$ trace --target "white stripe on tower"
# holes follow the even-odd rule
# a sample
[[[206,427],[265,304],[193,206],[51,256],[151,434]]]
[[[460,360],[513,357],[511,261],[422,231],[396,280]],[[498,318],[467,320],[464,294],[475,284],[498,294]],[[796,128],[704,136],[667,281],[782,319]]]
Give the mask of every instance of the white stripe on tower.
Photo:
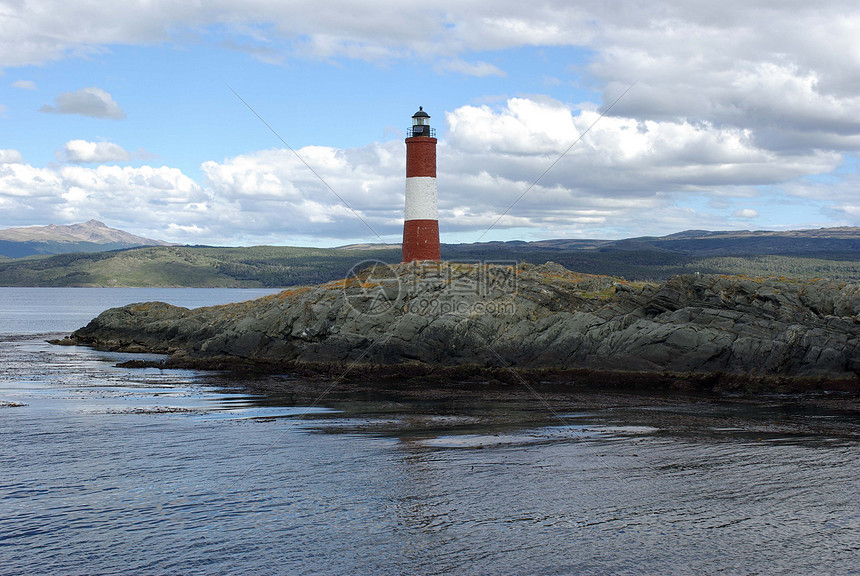
[[[432,177],[411,177],[406,179],[406,189],[405,220],[438,220],[437,203],[437,193],[436,178]]]

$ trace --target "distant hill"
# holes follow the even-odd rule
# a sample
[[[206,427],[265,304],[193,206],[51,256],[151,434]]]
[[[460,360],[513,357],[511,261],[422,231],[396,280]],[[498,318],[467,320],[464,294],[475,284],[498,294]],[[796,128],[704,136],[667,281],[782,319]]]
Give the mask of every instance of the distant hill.
[[[113,252],[64,254],[47,257],[0,261],[0,286],[89,286],[150,287],[277,287],[301,284],[317,284],[344,277],[351,267],[362,261],[380,259],[389,262],[400,261],[400,250],[354,251],[331,249],[262,246],[241,248],[191,247],[187,246],[160,246],[138,248]]]
[[[725,232],[687,231],[663,237],[647,237],[618,241],[612,245],[617,249],[639,248],[645,246],[679,252],[714,255],[765,254],[806,254],[836,252],[853,252],[860,255],[860,228],[853,227],[776,232],[770,231],[737,231]]]
[[[98,252],[144,246],[169,245],[165,242],[137,236],[121,230],[111,228],[96,220],[91,220],[85,223],[66,226],[62,225],[34,226],[11,228],[0,230],[0,255],[9,258],[19,258],[28,256],[88,252]]]
[[[578,239],[558,239],[529,242],[518,241],[447,245],[454,252],[469,252],[487,249],[491,251],[503,250],[513,253],[543,251],[597,250],[601,251],[632,250],[661,251],[686,254],[710,255],[769,254],[791,254],[804,255],[833,252],[848,253],[860,253],[860,227],[841,227],[813,230],[781,231],[713,231],[691,230],[660,237],[641,237],[618,240]]]
[[[529,242],[521,241],[442,245],[442,256],[447,260],[466,262],[525,262],[537,264],[553,261],[578,272],[622,277],[631,280],[663,281],[673,275],[699,272],[703,274],[744,274],[752,276],[779,276],[808,279],[817,278],[852,281],[860,280],[860,228],[835,228],[818,230],[781,232],[722,232],[690,231],[663,237],[648,237],[619,240],[589,240],[563,239]],[[373,259],[395,264],[401,260],[400,246],[353,245],[334,249],[263,246],[242,248],[171,246],[145,247],[113,252],[65,254],[48,257],[5,260],[0,257],[0,286],[153,286],[224,287],[280,287],[304,284],[316,284],[344,278],[353,267],[361,267]]]
[[[362,244],[351,244],[337,247],[336,249],[343,250],[354,250],[352,251],[367,250],[392,249],[401,249],[401,243],[394,244],[374,243],[364,243]]]

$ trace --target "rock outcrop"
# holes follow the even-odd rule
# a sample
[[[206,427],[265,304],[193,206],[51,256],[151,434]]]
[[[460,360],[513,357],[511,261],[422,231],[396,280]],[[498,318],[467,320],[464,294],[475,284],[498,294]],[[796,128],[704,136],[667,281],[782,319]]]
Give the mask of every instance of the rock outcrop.
[[[662,284],[630,283],[614,278],[577,274],[553,263],[512,267],[429,262],[372,267],[342,281],[293,289],[252,302],[191,310],[160,303],[135,304],[107,311],[72,335],[70,341],[103,349],[154,352],[195,359],[226,357],[276,365],[297,362],[381,364],[474,365],[494,367],[712,373],[764,376],[855,378],[860,370],[860,285],[854,283],[694,275],[676,276]]]

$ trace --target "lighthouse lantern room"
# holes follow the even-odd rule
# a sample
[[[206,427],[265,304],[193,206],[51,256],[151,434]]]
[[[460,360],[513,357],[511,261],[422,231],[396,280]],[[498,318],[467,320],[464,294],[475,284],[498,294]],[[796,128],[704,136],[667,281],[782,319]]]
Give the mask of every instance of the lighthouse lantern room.
[[[406,140],[407,157],[406,162],[406,184],[405,217],[402,248],[402,262],[429,260],[440,260],[440,249],[437,204],[436,169],[436,148],[437,140],[429,122],[430,117],[421,106],[412,118],[412,126],[409,130]]]

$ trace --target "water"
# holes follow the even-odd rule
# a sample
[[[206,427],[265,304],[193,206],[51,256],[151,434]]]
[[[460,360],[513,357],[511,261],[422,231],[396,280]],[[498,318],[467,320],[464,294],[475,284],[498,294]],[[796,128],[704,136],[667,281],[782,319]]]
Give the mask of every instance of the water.
[[[60,332],[70,332],[81,327],[101,312],[109,308],[138,302],[161,301],[180,306],[191,308],[248,300],[278,292],[272,289],[203,289],[181,288],[22,288],[0,287],[0,336]]]
[[[286,375],[244,377],[194,371],[128,370],[113,365],[132,356],[45,344],[45,327],[67,331],[85,323],[107,304],[154,299],[193,306],[248,297],[247,291],[56,289],[48,299],[41,289],[0,289],[0,516],[0,574],[856,574],[860,539],[860,419],[851,397],[775,396],[757,400],[684,396],[542,392],[539,399],[525,389],[474,395],[465,388],[422,394],[402,385],[356,391],[339,382],[303,382]]]

